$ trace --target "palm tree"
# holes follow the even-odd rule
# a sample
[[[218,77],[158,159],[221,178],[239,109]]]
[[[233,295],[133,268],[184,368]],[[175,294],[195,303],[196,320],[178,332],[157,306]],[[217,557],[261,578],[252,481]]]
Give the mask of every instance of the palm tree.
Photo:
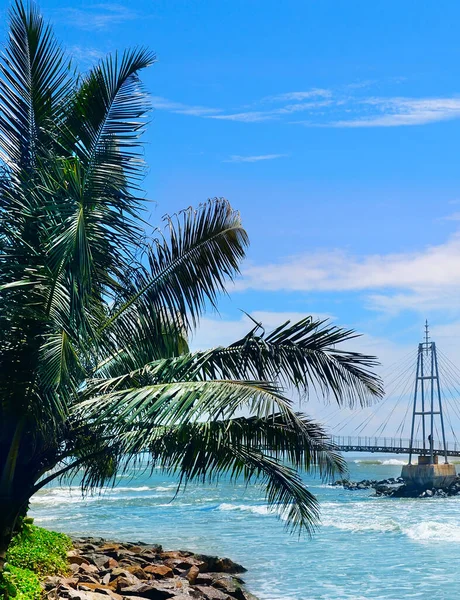
[[[10,31],[0,70],[0,571],[18,519],[26,513],[30,497],[53,479],[80,472],[85,489],[109,483],[142,452],[148,451],[150,464],[178,474],[179,481],[215,479],[224,474],[265,483],[269,504],[285,514],[292,527],[310,529],[318,519],[317,502],[303,484],[297,470],[317,468],[322,476],[344,470],[343,462],[319,425],[295,411],[284,390],[293,389],[307,393],[312,386],[320,393],[330,393],[340,403],[365,403],[382,393],[380,381],[373,373],[374,358],[336,348],[337,344],[354,338],[354,333],[308,317],[295,324],[286,323],[267,335],[259,323],[234,345],[191,353],[186,341],[207,305],[215,305],[227,282],[236,276],[248,242],[238,214],[221,198],[165,219],[165,227],[152,231],[143,219],[139,184],[144,173],[140,139],[149,105],[137,73],[155,62],[154,54],[141,48],[109,56],[83,76],[78,76],[35,7],[16,1],[10,13]]]

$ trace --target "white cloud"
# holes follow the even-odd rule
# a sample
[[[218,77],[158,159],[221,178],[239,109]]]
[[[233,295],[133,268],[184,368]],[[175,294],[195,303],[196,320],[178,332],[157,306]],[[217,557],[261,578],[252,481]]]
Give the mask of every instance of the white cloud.
[[[268,154],[266,155],[245,156],[237,155],[233,155],[228,159],[222,162],[240,163],[244,162],[251,163],[262,161],[272,160],[288,156],[285,154]]]
[[[421,125],[460,118],[460,98],[455,97],[439,98],[423,98],[419,99],[395,97],[381,98],[370,97],[366,98],[347,96],[342,97],[333,95],[329,90],[317,90],[317,92],[294,92],[271,97],[270,101],[285,102],[321,96],[325,99],[308,102],[300,102],[288,103],[281,107],[263,111],[249,111],[215,115],[210,118],[243,122],[258,122],[274,120],[279,120],[286,116],[300,112],[309,112],[311,116],[309,120],[295,121],[290,123],[316,127],[351,128],[410,126]],[[343,117],[339,119],[330,118],[339,113],[343,113]]]
[[[456,212],[451,214],[440,218],[440,220],[447,221],[460,221],[460,212]],[[450,201],[451,204],[455,203],[453,202],[455,201]]]
[[[100,50],[94,48],[75,45],[69,48],[69,53],[72,57],[74,59],[80,63],[85,66],[89,66],[97,62],[106,55]]]
[[[349,85],[347,93],[321,89],[286,93],[265,98],[259,102],[279,105],[262,110],[235,110],[231,112],[227,109],[185,104],[160,97],[152,97],[157,109],[187,115],[224,121],[231,121],[245,123],[256,123],[272,121],[283,121],[287,123],[313,127],[351,128],[386,127],[421,125],[460,118],[460,97],[429,98],[381,97],[352,96]],[[308,119],[293,121],[289,121],[289,116],[302,112],[308,114]]]
[[[227,120],[241,122],[259,122],[263,121],[272,120],[276,118],[276,114],[272,111],[249,111],[247,112],[241,112],[237,113],[220,115],[212,116],[210,118],[221,120]]]
[[[83,9],[71,7],[66,7],[59,9],[58,13],[61,19],[67,23],[82,29],[91,30],[99,30],[129,21],[138,17],[137,13],[124,5],[116,3],[99,3],[88,7],[87,9]]]
[[[360,117],[356,119],[349,119],[333,121],[324,126],[349,128],[362,127],[388,127],[421,125],[460,118],[460,98],[437,98],[419,99],[397,98],[370,98],[361,102],[377,107],[381,114]]]
[[[174,113],[200,117],[207,116],[220,112],[220,109],[218,109],[200,106],[190,106],[182,103],[171,101],[166,98],[158,96],[152,96],[151,101],[154,108]]]
[[[358,291],[373,292],[368,298],[371,307],[388,312],[396,312],[403,309],[420,310],[451,308],[456,310],[460,309],[460,235],[456,235],[443,244],[428,247],[416,252],[362,256],[354,256],[341,250],[311,253],[306,255],[293,256],[281,262],[262,265],[250,265],[243,269],[241,279],[236,282],[236,290],[255,289],[261,290],[330,291]]]
[[[279,120],[282,116],[292,114],[298,112],[312,111],[314,112],[317,108],[329,106],[334,103],[330,100],[322,100],[324,101],[306,102],[288,104],[284,107],[263,111],[253,111],[225,114],[209,117],[216,119],[243,122],[259,122],[273,120]]]
[[[330,90],[318,88],[314,88],[307,91],[301,91],[284,93],[279,95],[271,96],[264,98],[263,101],[275,102],[294,101],[304,100],[305,99],[315,97],[332,97],[332,91]]]
[[[293,104],[289,104],[281,108],[274,110],[272,114],[279,115],[290,114],[298,112],[313,111],[318,108],[330,106],[334,104],[338,105],[340,101],[324,100],[322,101],[297,103]]]

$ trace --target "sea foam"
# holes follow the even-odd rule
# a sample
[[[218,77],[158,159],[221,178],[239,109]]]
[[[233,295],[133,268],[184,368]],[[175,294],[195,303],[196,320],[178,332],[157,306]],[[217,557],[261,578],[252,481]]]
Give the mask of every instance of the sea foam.
[[[387,459],[383,460],[377,459],[367,459],[369,460],[361,459],[357,459],[353,461],[356,464],[362,464],[363,466],[380,465],[389,465],[389,466],[393,465],[398,466],[407,464],[407,460],[397,459]]]
[[[403,529],[403,533],[411,539],[416,541],[445,542],[460,542],[460,525],[452,523],[444,523],[433,521],[424,521],[422,522]]]
[[[241,504],[221,503],[217,508],[222,511],[240,511],[254,513],[252,514],[266,515],[271,513],[267,505],[251,505]]]

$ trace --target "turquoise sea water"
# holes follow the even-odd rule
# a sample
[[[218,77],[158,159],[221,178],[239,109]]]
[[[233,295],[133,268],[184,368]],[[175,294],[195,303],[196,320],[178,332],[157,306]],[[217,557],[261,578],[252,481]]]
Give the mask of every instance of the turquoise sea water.
[[[370,491],[348,491],[326,485],[316,478],[305,478],[321,502],[322,524],[312,540],[290,535],[276,516],[267,511],[262,489],[221,483],[217,486],[191,485],[174,500],[175,481],[156,472],[151,476],[142,473],[136,477],[127,476],[121,479],[119,486],[100,495],[82,499],[78,487],[49,487],[33,497],[31,514],[40,525],[72,534],[161,543],[167,548],[184,549],[230,557],[248,568],[245,578],[249,589],[263,600],[364,600],[377,599],[400,600],[408,598],[454,600],[460,596],[460,497],[416,500],[373,497]],[[402,457],[347,455],[351,479],[381,479],[400,474]]]

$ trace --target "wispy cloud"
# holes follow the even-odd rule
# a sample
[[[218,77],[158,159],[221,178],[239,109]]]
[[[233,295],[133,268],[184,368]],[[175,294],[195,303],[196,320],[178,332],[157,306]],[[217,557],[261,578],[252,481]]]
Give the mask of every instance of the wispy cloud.
[[[266,155],[245,156],[237,155],[232,155],[227,159],[222,162],[241,163],[252,163],[262,161],[272,160],[288,156],[285,154],[268,154]]]
[[[210,118],[221,120],[226,120],[244,122],[258,122],[272,120],[277,117],[273,111],[249,111],[243,112],[226,114],[214,116]]]
[[[162,110],[179,114],[202,117],[213,115],[222,111],[219,109],[201,106],[192,106],[177,102],[171,101],[165,98],[157,96],[152,96],[151,100],[153,107],[158,110]]]
[[[222,120],[226,120],[244,122],[259,122],[273,120],[279,120],[284,116],[299,112],[312,111],[319,108],[329,106],[334,103],[330,100],[323,100],[321,101],[292,103],[281,107],[263,111],[252,111],[224,114],[210,117],[212,118]]]
[[[376,84],[378,80],[367,80],[358,81],[344,85],[345,89],[351,90],[367,88],[372,86]]]
[[[247,123],[258,123],[272,121],[276,121],[312,127],[351,128],[413,126],[451,120],[460,118],[460,97],[409,98],[405,97],[378,97],[352,94],[350,90],[341,92],[317,88],[305,91],[289,92],[263,98],[250,109],[246,105],[245,110],[218,108],[199,105],[190,105],[160,97],[153,98],[154,105],[157,109],[192,116],[224,121]],[[306,118],[293,121],[291,117],[305,113]]]
[[[122,4],[116,3],[100,3],[84,8],[64,7],[58,10],[58,18],[73,26],[87,30],[101,30],[137,18],[139,14]]]
[[[460,118],[460,98],[433,98],[421,99],[399,98],[368,98],[360,103],[374,106],[378,114],[356,118],[333,121],[323,125],[331,127],[392,127],[421,125]]]
[[[95,48],[86,47],[75,45],[69,48],[69,52],[73,59],[85,66],[89,66],[93,64],[98,61],[105,56],[105,53]]]
[[[270,102],[300,101],[306,99],[316,97],[331,97],[333,93],[331,90],[318,88],[314,88],[306,91],[288,92],[273,96],[269,96],[263,99],[263,101]]]
[[[441,217],[437,220],[444,221],[456,221],[454,222],[460,221],[460,212],[456,212],[449,215],[442,217]]]
[[[340,250],[313,253],[291,257],[278,263],[274,263],[248,266],[242,271],[242,277],[236,284],[236,290],[253,289],[271,291],[287,290],[292,291],[317,291],[366,292],[369,307],[386,312],[398,312],[405,309],[424,311],[430,309],[452,309],[459,311],[458,298],[460,294],[460,233],[440,245],[423,248],[418,252],[364,256],[354,256]]]

